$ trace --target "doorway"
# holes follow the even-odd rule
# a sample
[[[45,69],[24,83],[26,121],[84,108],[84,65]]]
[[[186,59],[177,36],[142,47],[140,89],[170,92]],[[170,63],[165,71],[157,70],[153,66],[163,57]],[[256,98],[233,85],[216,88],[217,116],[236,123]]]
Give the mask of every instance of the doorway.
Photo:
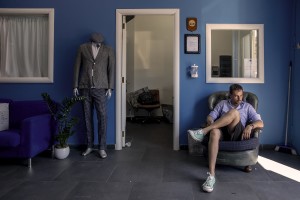
[[[126,63],[126,50],[122,47],[126,46],[124,36],[124,34],[126,38],[126,33],[123,32],[123,20],[124,16],[134,15],[132,16],[141,15],[165,15],[172,16],[174,23],[174,40],[173,42],[174,48],[169,50],[173,51],[173,104],[174,108],[173,117],[173,150],[179,150],[179,10],[177,9],[117,9],[116,14],[116,80],[116,141],[115,150],[121,150],[124,145],[125,141],[126,134],[125,130],[126,118]]]

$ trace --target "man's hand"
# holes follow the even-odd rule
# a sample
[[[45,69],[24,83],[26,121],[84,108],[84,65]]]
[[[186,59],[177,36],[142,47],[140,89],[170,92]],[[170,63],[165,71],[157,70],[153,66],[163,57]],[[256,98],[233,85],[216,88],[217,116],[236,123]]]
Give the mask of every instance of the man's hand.
[[[205,125],[209,126],[214,122],[213,118],[210,116],[208,116],[206,122],[207,124]]]
[[[77,97],[78,95],[79,97],[79,92],[77,88],[74,88],[73,91],[73,95]]]
[[[108,89],[106,92],[107,100],[109,100],[111,96],[111,89]]]
[[[252,130],[253,129],[253,125],[247,125],[243,132],[242,136],[242,140],[246,140],[250,139]]]

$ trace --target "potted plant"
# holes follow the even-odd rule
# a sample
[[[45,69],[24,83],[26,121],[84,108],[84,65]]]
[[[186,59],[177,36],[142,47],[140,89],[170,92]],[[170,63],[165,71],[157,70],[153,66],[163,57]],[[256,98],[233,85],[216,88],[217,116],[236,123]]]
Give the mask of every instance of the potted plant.
[[[45,102],[47,103],[50,113],[55,121],[57,130],[57,134],[55,135],[55,139],[58,143],[54,145],[54,153],[55,157],[59,159],[63,159],[67,157],[69,154],[70,150],[69,146],[67,142],[70,136],[71,136],[76,132],[72,129],[78,122],[78,118],[71,116],[71,112],[72,108],[76,103],[85,99],[86,98],[82,96],[72,97],[68,97],[64,98],[62,102],[58,103],[52,100],[48,93],[42,93],[42,97]]]

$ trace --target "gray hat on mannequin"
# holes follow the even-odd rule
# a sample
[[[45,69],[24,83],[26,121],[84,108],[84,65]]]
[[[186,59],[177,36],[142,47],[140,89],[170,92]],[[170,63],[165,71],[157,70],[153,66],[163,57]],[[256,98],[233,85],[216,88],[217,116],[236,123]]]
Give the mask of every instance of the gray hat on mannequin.
[[[103,38],[102,34],[98,33],[92,33],[91,36],[90,40],[92,41],[90,42],[98,43],[102,43],[104,40],[104,36]]]

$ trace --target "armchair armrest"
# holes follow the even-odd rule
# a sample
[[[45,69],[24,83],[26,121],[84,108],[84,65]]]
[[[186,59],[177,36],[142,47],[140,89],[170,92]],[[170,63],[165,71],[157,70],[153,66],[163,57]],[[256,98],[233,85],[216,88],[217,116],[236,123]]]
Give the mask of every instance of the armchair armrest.
[[[253,136],[251,137],[259,138],[259,134],[263,131],[262,130],[261,128],[257,128],[253,129],[251,135]]]
[[[47,149],[53,144],[53,139],[52,130],[53,130],[51,122],[51,115],[49,114],[43,114],[24,119],[21,123],[21,127],[20,134],[21,140],[20,144],[22,147],[19,153],[21,157],[30,158]]]

